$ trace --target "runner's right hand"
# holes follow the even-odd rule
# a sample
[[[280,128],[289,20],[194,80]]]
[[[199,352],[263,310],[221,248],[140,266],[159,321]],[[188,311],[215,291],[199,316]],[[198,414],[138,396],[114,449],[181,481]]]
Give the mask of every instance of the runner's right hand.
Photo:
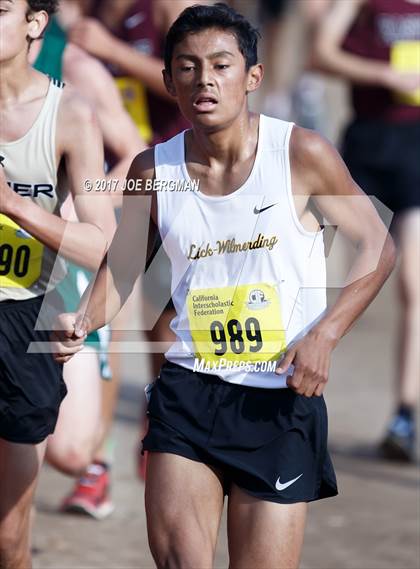
[[[54,359],[60,363],[65,363],[71,359],[74,355],[82,349],[87,335],[87,322],[83,315],[75,313],[63,313],[58,316],[55,322],[51,339],[54,345]]]

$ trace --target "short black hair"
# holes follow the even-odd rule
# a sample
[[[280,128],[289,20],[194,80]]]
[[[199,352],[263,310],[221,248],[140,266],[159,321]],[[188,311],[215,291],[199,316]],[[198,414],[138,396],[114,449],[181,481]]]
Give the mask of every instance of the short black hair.
[[[30,12],[34,12],[43,11],[47,12],[49,16],[50,15],[54,14],[58,8],[59,0],[26,0],[29,7]]]
[[[165,43],[164,56],[165,70],[171,75],[171,62],[175,45],[182,41],[187,35],[200,32],[206,29],[213,28],[230,31],[234,34],[237,40],[239,49],[244,57],[247,70],[258,62],[257,45],[260,34],[244,17],[229,6],[223,3],[217,3],[213,5],[196,5],[186,8],[179,16],[172,25],[167,34]]]

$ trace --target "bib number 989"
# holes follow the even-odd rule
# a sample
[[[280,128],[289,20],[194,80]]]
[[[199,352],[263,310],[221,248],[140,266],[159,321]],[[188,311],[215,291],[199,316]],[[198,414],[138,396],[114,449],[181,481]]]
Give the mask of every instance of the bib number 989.
[[[245,349],[244,332],[249,344],[249,350],[254,353],[260,351],[263,346],[263,341],[259,322],[255,317],[250,317],[245,320],[244,329],[238,319],[230,319],[226,324],[226,330],[222,322],[216,320],[211,323],[210,328],[211,340],[217,346],[214,352],[215,355],[222,356],[226,353],[228,348],[227,344],[228,340],[232,353],[239,354],[243,353]],[[229,337],[227,340],[226,332]]]

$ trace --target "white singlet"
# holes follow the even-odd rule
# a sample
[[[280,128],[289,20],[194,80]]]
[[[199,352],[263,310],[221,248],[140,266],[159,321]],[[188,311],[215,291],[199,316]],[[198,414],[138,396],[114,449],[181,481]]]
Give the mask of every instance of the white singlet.
[[[304,229],[297,217],[291,187],[291,174],[289,160],[289,142],[293,124],[261,115],[256,158],[250,175],[241,187],[229,195],[212,197],[197,191],[157,191],[158,228],[172,267],[172,296],[177,315],[170,324],[178,339],[165,355],[168,360],[184,367],[214,374],[229,382],[263,388],[286,387],[286,374],[278,376],[267,367],[269,363],[277,361],[290,343],[304,335],[326,310],[326,277],[323,232],[310,232]],[[184,132],[155,148],[155,180],[191,182],[186,168]]]
[[[0,159],[8,184],[19,195],[29,199],[47,211],[60,215],[60,208],[65,197],[57,188],[57,168],[55,137],[58,108],[63,90],[63,84],[56,80],[51,80],[43,106],[31,128],[20,139],[9,142],[0,142]],[[43,294],[65,276],[65,261],[33,237],[4,214],[0,214],[0,301],[9,299],[22,300]]]

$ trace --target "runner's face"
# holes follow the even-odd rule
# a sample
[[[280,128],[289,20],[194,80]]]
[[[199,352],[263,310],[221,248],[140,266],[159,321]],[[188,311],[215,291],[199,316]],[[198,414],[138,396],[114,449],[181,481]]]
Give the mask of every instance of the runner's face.
[[[28,44],[27,37],[36,38],[40,35],[48,18],[46,12],[37,12],[32,20],[28,22],[26,17],[29,8],[26,0],[0,0],[0,62],[5,62],[14,58],[22,52],[26,53],[28,49]]]
[[[194,124],[210,128],[221,127],[233,121],[247,105],[246,93],[255,90],[259,85],[262,74],[260,66],[255,66],[246,72],[245,60],[239,49],[236,37],[230,32],[217,29],[209,29],[199,33],[187,35],[182,41],[175,46],[172,61],[172,78],[165,74],[165,80],[169,91],[176,96],[180,108],[185,117]]]

